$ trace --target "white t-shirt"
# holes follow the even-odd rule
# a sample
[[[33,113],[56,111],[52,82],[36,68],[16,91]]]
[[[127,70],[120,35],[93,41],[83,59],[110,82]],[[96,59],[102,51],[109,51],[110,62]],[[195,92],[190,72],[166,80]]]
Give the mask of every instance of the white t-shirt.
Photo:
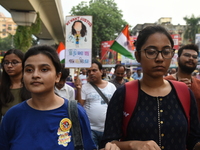
[[[54,92],[56,93],[61,97],[65,98],[69,100],[75,100],[75,92],[74,88],[67,84],[65,84],[64,87],[59,90],[55,85]]]
[[[82,100],[86,100],[84,106],[85,109],[87,114],[90,121],[91,129],[94,130],[102,132],[104,131],[104,126],[106,115],[108,105],[90,83],[83,84],[81,94]],[[104,88],[103,89],[99,88],[102,92],[102,93],[108,98],[109,102],[116,89],[115,85],[109,82],[108,82],[107,86]]]
[[[87,83],[87,76],[82,74],[81,75],[80,73],[79,78],[81,81],[82,85],[86,83]]]

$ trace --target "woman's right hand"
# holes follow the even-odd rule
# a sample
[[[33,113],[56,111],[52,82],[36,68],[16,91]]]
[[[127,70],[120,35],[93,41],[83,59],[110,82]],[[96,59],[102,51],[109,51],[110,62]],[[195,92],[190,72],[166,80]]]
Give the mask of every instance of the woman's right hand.
[[[118,146],[116,144],[109,142],[108,142],[105,147],[105,148],[99,150],[120,150]]]

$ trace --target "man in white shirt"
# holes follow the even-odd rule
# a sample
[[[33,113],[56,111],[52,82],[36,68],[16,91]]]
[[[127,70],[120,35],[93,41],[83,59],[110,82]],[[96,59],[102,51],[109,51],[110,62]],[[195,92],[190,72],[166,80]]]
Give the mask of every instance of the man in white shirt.
[[[59,82],[57,83],[56,84],[54,90],[55,93],[61,97],[65,98],[69,100],[73,100],[71,99],[75,100],[75,92],[74,87],[73,89],[70,85],[66,84],[66,81],[69,74],[69,69],[63,67],[65,66],[63,64],[62,69],[61,74],[62,72],[62,74]]]
[[[94,141],[98,148],[98,146],[100,141],[103,134],[106,115],[108,105],[90,83],[91,83],[97,86],[97,88],[106,96],[109,102],[116,89],[115,85],[107,81],[103,80],[102,81],[102,77],[103,71],[102,64],[96,60],[92,60],[92,65],[88,70],[88,77],[90,82],[88,82],[82,85],[79,79],[78,78],[75,84],[77,89],[77,99],[78,101],[85,109],[89,119],[92,132],[92,137]]]

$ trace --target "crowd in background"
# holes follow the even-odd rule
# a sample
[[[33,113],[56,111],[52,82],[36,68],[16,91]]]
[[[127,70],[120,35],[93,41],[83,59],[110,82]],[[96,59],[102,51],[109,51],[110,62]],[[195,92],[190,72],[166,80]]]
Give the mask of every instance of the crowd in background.
[[[142,68],[137,66],[132,67],[128,66],[126,67],[124,64],[125,68],[124,79],[128,79],[128,81],[136,80],[140,80],[141,79],[143,75],[142,70]],[[113,67],[105,67],[107,68],[103,68],[103,72],[102,77],[103,80],[109,81],[115,77],[115,74],[111,72],[112,68]],[[72,75],[69,75],[66,81],[68,81],[74,83],[76,79],[76,74],[82,75],[83,74],[81,70],[78,72],[77,70],[73,79]],[[178,68],[174,67],[173,68],[169,68],[165,75],[164,76],[164,77],[169,75],[174,74],[177,72]],[[200,68],[196,68],[192,73],[192,76],[198,79],[200,79]],[[87,68],[84,68],[85,71],[86,69],[86,76],[85,76],[87,79]]]
[[[200,125],[199,121],[200,111],[200,71],[197,67],[199,50],[197,46],[193,44],[189,44],[180,48],[178,54],[178,68],[169,68],[171,60],[174,54],[174,44],[172,39],[168,32],[161,26],[150,26],[141,31],[136,44],[136,51],[135,55],[137,60],[142,66],[125,66],[122,64],[116,64],[114,68],[103,68],[101,63],[93,58],[90,68],[80,68],[80,70],[76,70],[72,76],[68,68],[61,64],[54,48],[50,46],[44,45],[37,46],[30,48],[24,55],[20,50],[14,49],[9,50],[5,55],[2,61],[2,67],[0,85],[0,115],[1,119],[0,128],[0,149],[28,149],[46,148],[51,149],[75,149],[75,147],[88,150],[98,149],[105,150],[134,149],[138,149],[149,150],[154,149],[159,150],[163,149],[172,150],[200,150]],[[71,122],[69,108],[69,102],[75,100],[79,103],[76,106],[78,113],[78,117],[83,145],[76,145],[73,134],[70,129],[75,125]],[[184,88],[189,105],[187,107],[190,111],[188,117],[181,99],[175,85],[181,86]],[[124,107],[127,101],[134,96],[138,97],[134,108],[133,106],[133,115],[124,111]],[[126,128],[126,134],[122,128],[125,118],[130,115],[130,119]],[[132,90],[128,89],[133,84],[137,85]]]

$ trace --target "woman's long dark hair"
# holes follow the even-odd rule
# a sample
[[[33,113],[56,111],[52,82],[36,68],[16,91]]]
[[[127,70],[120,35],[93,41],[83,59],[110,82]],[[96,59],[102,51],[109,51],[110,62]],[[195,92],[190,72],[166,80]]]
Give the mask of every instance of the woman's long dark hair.
[[[82,28],[80,32],[82,38],[83,37],[86,35],[87,31],[86,27],[83,23],[82,21],[78,20],[74,22],[72,26],[72,35],[75,35],[76,34],[76,30],[74,29],[75,23],[79,22],[80,24],[81,22]]]
[[[4,68],[3,61],[4,63],[4,59],[7,55],[14,54],[18,57],[19,57],[21,61],[23,61],[24,55],[20,50],[16,49],[11,49],[9,50],[8,50],[4,56],[3,60],[2,58],[2,63],[1,65],[3,69],[3,71],[1,76],[0,93],[0,109],[2,106],[6,106],[6,104],[11,102],[14,101],[14,97],[11,92],[10,89],[10,88],[12,84],[9,76],[6,72]],[[30,92],[28,92],[24,86],[23,86],[21,90],[20,92],[20,96],[22,100],[23,101],[29,98],[30,98]],[[23,83],[21,84],[23,85]]]

